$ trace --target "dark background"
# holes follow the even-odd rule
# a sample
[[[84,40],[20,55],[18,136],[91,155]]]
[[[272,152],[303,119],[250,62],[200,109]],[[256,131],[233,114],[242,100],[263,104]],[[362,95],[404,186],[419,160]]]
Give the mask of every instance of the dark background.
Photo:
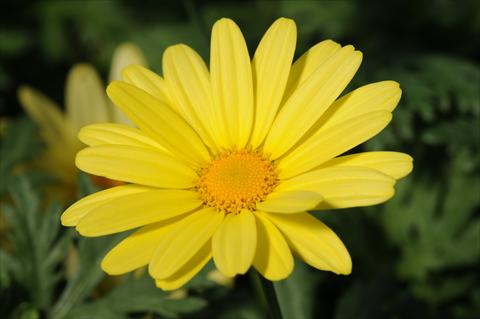
[[[352,44],[364,53],[363,63],[349,89],[371,82],[390,79],[398,81],[403,89],[403,97],[388,128],[360,149],[365,150],[397,150],[413,155],[415,162],[414,173],[397,185],[397,195],[388,203],[374,207],[319,213],[319,217],[330,225],[344,241],[352,256],[354,266],[352,276],[344,277],[313,270],[297,262],[294,274],[287,280],[276,285],[285,318],[480,318],[480,180],[479,176],[480,110],[480,2],[475,0],[453,1],[430,0],[406,1],[97,1],[3,1],[0,7],[0,115],[8,124],[2,135],[2,160],[11,154],[19,135],[32,139],[36,134],[34,126],[24,118],[15,93],[19,84],[31,84],[63,106],[64,83],[67,72],[74,63],[85,62],[93,64],[106,80],[114,47],[125,41],[134,42],[143,50],[152,69],[161,73],[161,54],[168,45],[182,42],[192,46],[208,61],[210,28],[215,20],[223,16],[233,18],[242,29],[252,54],[265,29],[279,16],[294,18],[298,28],[297,56],[319,41],[330,38],[342,44]],[[102,278],[93,264],[89,269],[99,278],[81,297],[71,300],[63,296],[72,279],[65,275],[63,263],[59,261],[53,268],[37,270],[28,276],[58,276],[53,286],[45,288],[52,300],[43,303],[34,298],[35,294],[22,276],[0,270],[0,315],[4,318],[35,318],[51,316],[66,298],[74,310],[63,318],[145,318],[168,317],[207,318],[263,318],[265,312],[252,292],[252,285],[248,277],[238,278],[234,287],[217,286],[202,280],[188,289],[188,297],[172,304],[164,293],[153,303],[135,308],[120,306],[131,301],[133,291],[144,301],[159,293],[147,284],[132,283],[130,277],[103,290],[98,284]],[[2,201],[8,202],[14,212],[28,210],[30,202],[42,194],[42,188],[19,182],[19,187],[2,187]],[[71,239],[86,259],[103,255],[102,245],[88,246],[90,242]],[[20,165],[39,153],[25,151],[25,155],[14,157]],[[19,175],[13,164],[4,174]],[[67,236],[62,229],[51,245]],[[30,191],[32,198],[19,196],[22,191]],[[88,182],[83,181],[82,188],[88,190]]]

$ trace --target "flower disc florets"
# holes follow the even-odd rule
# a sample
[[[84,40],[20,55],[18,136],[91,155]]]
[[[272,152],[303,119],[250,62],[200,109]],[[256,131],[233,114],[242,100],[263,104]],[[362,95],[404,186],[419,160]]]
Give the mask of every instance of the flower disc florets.
[[[215,207],[227,213],[235,213],[245,209],[255,210],[256,204],[264,200],[269,193],[271,193],[277,184],[277,175],[273,162],[258,151],[245,149],[241,150],[234,150],[223,152],[202,169],[197,187],[203,201],[206,206]]]

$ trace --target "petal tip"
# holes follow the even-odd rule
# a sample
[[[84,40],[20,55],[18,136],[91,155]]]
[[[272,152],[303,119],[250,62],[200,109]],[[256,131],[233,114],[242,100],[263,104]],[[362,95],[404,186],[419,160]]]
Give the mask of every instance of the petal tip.
[[[30,86],[23,84],[22,84],[18,87],[17,92],[17,96],[19,100],[23,103],[23,100],[27,98],[29,94],[32,89]]]
[[[130,64],[126,66],[120,71],[123,80],[124,79],[128,79],[130,74],[140,69],[142,70],[147,68],[139,64]],[[119,80],[114,80],[110,82],[110,83],[118,81]]]
[[[97,75],[97,72],[93,66],[87,63],[77,63],[70,69],[68,77],[73,76],[83,77],[88,76],[93,74]]]
[[[82,167],[84,166],[85,154],[86,153],[87,153],[90,148],[85,148],[77,152],[77,153],[75,157],[75,166],[79,169],[83,171],[84,171]]]
[[[71,220],[67,214],[66,214],[68,210],[61,215],[60,219],[61,225],[67,227],[71,227],[76,226],[77,223]]]
[[[212,32],[220,28],[220,29],[231,28],[235,29],[239,29],[239,27],[235,21],[229,18],[223,17],[221,18],[215,22],[212,28]]]
[[[285,17],[281,17],[277,19],[274,23],[279,23],[288,24],[294,27],[296,27],[296,24],[294,20],[290,18]]]
[[[100,268],[107,274],[111,276],[116,276],[121,275],[126,273],[125,271],[121,271],[118,269],[116,269],[115,265],[110,263],[109,258],[110,252],[105,255],[100,264]]]
[[[109,83],[106,88],[106,92],[109,98],[112,99],[112,97],[115,93],[118,88],[119,84],[120,81],[114,80]],[[128,68],[130,67],[128,67],[124,69],[124,71]]]

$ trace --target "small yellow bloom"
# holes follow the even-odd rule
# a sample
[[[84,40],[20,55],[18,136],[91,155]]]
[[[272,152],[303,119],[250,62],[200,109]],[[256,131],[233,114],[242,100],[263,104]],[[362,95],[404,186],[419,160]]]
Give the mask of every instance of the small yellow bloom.
[[[98,124],[87,126],[80,131],[79,138],[90,146],[77,154],[76,166],[86,172],[129,183],[85,197],[67,209],[62,216],[62,225],[73,226],[84,236],[100,236],[136,228],[140,228],[112,249],[103,260],[102,267],[108,274],[122,274],[146,265],[157,286],[166,290],[179,288],[193,277],[212,257],[219,271],[229,277],[245,273],[252,265],[269,280],[285,279],[293,269],[293,253],[315,268],[349,275],[352,266],[349,253],[333,231],[306,211],[374,205],[393,197],[395,181],[412,170],[412,157],[394,152],[369,152],[341,156],[347,151],[376,135],[388,124],[401,95],[398,82],[386,81],[367,85],[337,99],[360,66],[362,54],[349,45],[343,47],[329,39],[317,44],[292,64],[296,40],[296,26],[292,20],[281,18],[272,25],[262,39],[251,62],[244,39],[237,25],[229,19],[220,19],[212,28],[210,70],[197,53],[186,45],[168,47],[163,56],[164,78],[140,66],[129,66],[122,71],[123,81],[114,81],[107,88],[108,96],[139,128],[116,124]]]
[[[119,109],[114,107],[108,99],[105,93],[105,88],[97,72],[90,64],[78,64],[72,67],[67,77],[65,91],[65,114],[62,114],[61,109],[51,100],[35,89],[25,85],[20,87],[18,91],[18,96],[20,103],[28,115],[39,127],[41,136],[48,148],[39,164],[65,184],[73,188],[76,183],[76,168],[74,164],[75,154],[82,148],[82,144],[77,140],[77,135],[81,127],[91,123],[114,122],[127,124],[131,123]],[[146,64],[142,52],[132,44],[126,43],[119,46],[115,51],[111,66],[111,80],[119,79],[119,70],[130,64]]]

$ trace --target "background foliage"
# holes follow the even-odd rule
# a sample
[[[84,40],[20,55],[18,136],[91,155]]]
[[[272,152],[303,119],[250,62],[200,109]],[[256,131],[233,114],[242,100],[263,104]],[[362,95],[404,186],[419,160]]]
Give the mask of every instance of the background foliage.
[[[277,16],[295,18],[299,31],[297,55],[322,39],[331,38],[343,44],[351,43],[364,52],[364,61],[350,88],[378,80],[393,79],[401,83],[404,93],[391,126],[361,149],[389,149],[407,152],[416,159],[413,175],[398,184],[397,196],[387,204],[368,208],[318,213],[343,239],[354,260],[353,275],[346,277],[320,272],[298,263],[291,277],[275,285],[285,318],[480,318],[480,152],[480,78],[480,3],[474,0],[454,1],[428,0],[410,1],[144,1],[2,1],[0,12],[0,110],[2,115],[0,181],[0,318],[264,318],[265,310],[255,296],[248,276],[237,278],[233,287],[220,285],[211,280],[208,267],[184,290],[169,295],[155,288],[142,271],[120,278],[107,278],[98,267],[103,254],[120,238],[113,236],[98,239],[78,238],[72,231],[59,226],[59,215],[65,204],[49,198],[48,189],[56,182],[44,172],[30,168],[29,163],[41,154],[43,148],[34,125],[22,115],[16,97],[17,86],[24,83],[35,86],[62,105],[64,81],[71,64],[84,61],[94,64],[106,79],[112,50],[122,41],[132,41],[143,49],[153,69],[160,73],[162,51],[169,45],[180,42],[189,44],[208,58],[209,28],[218,17],[227,16],[235,19],[242,29],[252,52],[264,31]],[[88,177],[79,175],[79,197],[94,191]]]

